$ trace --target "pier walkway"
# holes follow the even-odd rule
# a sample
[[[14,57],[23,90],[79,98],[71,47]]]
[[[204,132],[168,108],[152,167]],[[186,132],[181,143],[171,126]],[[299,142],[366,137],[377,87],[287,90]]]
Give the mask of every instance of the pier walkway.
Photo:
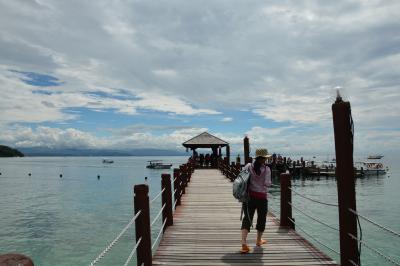
[[[182,197],[181,204],[175,211],[173,225],[168,227],[153,258],[153,265],[189,265],[193,266],[198,265],[297,265],[337,265],[337,263],[317,249],[294,230],[280,227],[279,223],[273,214],[268,213],[266,229],[263,238],[267,240],[267,244],[256,248],[255,241],[255,228],[249,233],[248,240],[251,251],[247,254],[240,254],[239,250],[241,246],[240,218],[241,205],[232,197],[232,183],[216,169],[196,169],[192,176],[185,193]]]

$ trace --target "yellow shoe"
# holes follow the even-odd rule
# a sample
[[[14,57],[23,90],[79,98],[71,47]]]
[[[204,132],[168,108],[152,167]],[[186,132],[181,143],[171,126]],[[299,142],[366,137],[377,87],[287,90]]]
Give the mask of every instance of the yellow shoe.
[[[246,244],[242,244],[242,248],[241,248],[240,252],[244,254],[244,253],[248,253],[250,250],[250,249]]]
[[[267,243],[267,241],[263,239],[261,239],[261,240],[256,242],[256,245],[259,246],[260,246]]]

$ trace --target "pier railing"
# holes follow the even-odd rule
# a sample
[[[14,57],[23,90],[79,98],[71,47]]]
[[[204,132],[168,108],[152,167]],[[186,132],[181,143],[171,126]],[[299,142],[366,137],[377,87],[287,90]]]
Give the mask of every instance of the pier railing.
[[[152,255],[155,250],[157,244],[161,238],[167,227],[173,225],[173,213],[177,206],[181,205],[181,197],[185,193],[185,189],[189,182],[194,171],[194,163],[190,158],[187,163],[181,165],[173,171],[173,181],[170,174],[161,174],[161,190],[151,201],[148,196],[149,188],[147,184],[139,184],[134,186],[134,216],[113,241],[91,262],[91,266],[96,265],[112,248],[132,225],[135,224],[135,228],[136,242],[125,263],[124,266],[130,265],[129,264],[136,253],[137,265],[152,265]],[[150,209],[153,205],[161,196],[161,208],[152,221],[150,221]],[[157,235],[156,239],[152,242],[151,236],[152,230],[155,224],[161,217],[162,225]]]

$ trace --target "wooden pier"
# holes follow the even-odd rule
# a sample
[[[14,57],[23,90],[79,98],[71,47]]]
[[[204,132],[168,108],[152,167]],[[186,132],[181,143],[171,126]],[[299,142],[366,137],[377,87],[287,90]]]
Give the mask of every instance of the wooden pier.
[[[197,169],[193,174],[184,194],[181,199],[181,205],[175,210],[173,225],[167,228],[152,261],[152,265],[276,265],[337,265],[337,263],[316,248],[295,231],[291,229],[280,227],[277,218],[269,212],[264,238],[269,242],[261,247],[255,247],[255,228],[250,233],[248,239],[251,250],[249,254],[240,254],[241,240],[241,234],[240,230],[241,224],[240,218],[241,205],[232,197],[232,183],[216,169]]]

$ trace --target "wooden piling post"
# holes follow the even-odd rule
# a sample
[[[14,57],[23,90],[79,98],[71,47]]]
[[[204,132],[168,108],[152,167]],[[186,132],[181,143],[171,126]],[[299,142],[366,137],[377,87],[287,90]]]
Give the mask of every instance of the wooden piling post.
[[[235,162],[231,162],[230,169],[230,178],[232,182],[234,180],[236,176],[235,177],[236,170],[236,166]]]
[[[236,171],[236,175],[238,175],[241,169],[241,164],[239,160],[238,163],[237,161],[235,167]]]
[[[359,260],[357,242],[350,237],[350,234],[357,238],[357,219],[356,215],[350,212],[349,209],[356,211],[355,179],[353,167],[353,128],[351,116],[351,108],[349,102],[343,102],[339,95],[332,107],[335,144],[336,160],[336,174],[338,190],[339,217],[340,237],[340,246],[341,266],[349,266],[353,264],[350,261],[360,264]]]
[[[190,181],[190,176],[191,178],[189,170],[189,166],[188,164],[184,164],[184,170],[186,178],[186,186]]]
[[[246,164],[250,162],[251,162],[250,159],[250,148],[249,139],[246,135],[243,141],[244,141],[244,164]]]
[[[294,229],[296,225],[289,219],[295,220],[292,216],[292,206],[288,202],[292,203],[291,182],[291,178],[290,174],[286,173],[282,173],[280,174],[281,196],[281,200],[280,204],[281,208],[280,213],[280,226],[288,227]]]
[[[31,258],[21,254],[9,253],[10,254],[6,254],[0,255],[0,265],[9,266],[13,265],[24,266],[34,266],[34,264]]]
[[[186,182],[186,178],[184,170],[184,166],[182,164],[179,168],[179,174],[180,172],[179,176],[180,180],[181,193],[184,194],[185,194]]]
[[[149,205],[149,200],[148,193],[149,189],[146,184],[140,184],[134,186],[134,208],[135,216],[140,210],[141,212],[135,221],[136,241],[137,243],[141,237],[141,242],[137,249],[137,264],[141,266],[143,262],[145,266],[151,266],[152,264],[151,236],[150,220]]]
[[[230,160],[230,147],[228,144],[226,147],[226,156],[228,159],[229,162]]]
[[[173,225],[173,211],[172,198],[171,183],[171,179],[170,174],[162,174],[161,177],[161,189],[165,189],[162,195],[162,205],[163,207],[165,203],[165,207],[162,214],[163,218],[162,220],[165,221],[166,218],[166,226],[165,226],[163,231],[165,232],[165,231],[168,225],[169,226]]]
[[[177,201],[175,207],[176,209],[176,206],[180,206],[181,205],[180,192],[181,194],[180,181],[179,174],[179,170],[178,168],[174,168],[173,172],[174,182],[174,202],[175,200]]]

